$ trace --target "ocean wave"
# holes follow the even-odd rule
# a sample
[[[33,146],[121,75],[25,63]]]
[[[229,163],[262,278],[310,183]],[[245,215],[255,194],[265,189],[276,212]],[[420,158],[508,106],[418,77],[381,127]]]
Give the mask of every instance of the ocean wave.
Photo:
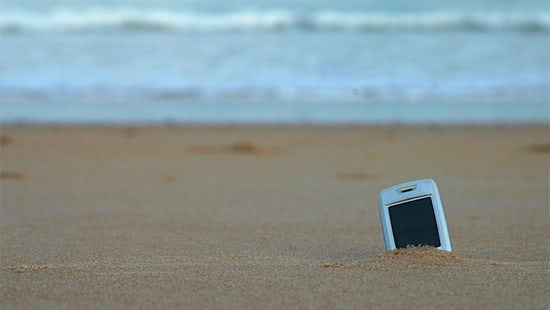
[[[325,11],[309,13],[299,13],[286,10],[271,10],[263,11],[251,10],[223,13],[189,12],[162,10],[116,9],[102,9],[74,10],[59,9],[45,12],[14,11],[0,10],[0,33],[19,32],[97,32],[120,31],[214,32],[249,31],[279,31],[291,29],[298,29],[316,31],[362,31],[371,32],[394,31],[505,31],[550,32],[550,13],[535,12],[513,13],[474,13],[440,12],[409,14],[401,13],[368,13]]]
[[[518,102],[529,101],[540,101],[547,102],[550,98],[550,88],[546,85],[535,85],[524,87],[503,84],[478,88],[471,84],[460,87],[456,86],[445,89],[432,88],[427,86],[411,87],[405,85],[398,87],[385,86],[371,87],[362,87],[329,89],[320,87],[315,89],[307,88],[288,88],[268,87],[258,88],[245,86],[237,88],[220,88],[214,89],[206,87],[159,87],[155,88],[139,87],[123,87],[105,86],[100,88],[90,87],[6,87],[0,86],[0,107],[3,102],[23,100],[85,101],[94,100],[106,101],[119,99],[124,100],[187,101],[204,100],[221,101],[232,100],[272,102],[297,101],[323,102],[332,101],[340,102],[360,100],[360,101],[393,100],[421,101],[430,100],[436,102],[441,100],[513,100]]]

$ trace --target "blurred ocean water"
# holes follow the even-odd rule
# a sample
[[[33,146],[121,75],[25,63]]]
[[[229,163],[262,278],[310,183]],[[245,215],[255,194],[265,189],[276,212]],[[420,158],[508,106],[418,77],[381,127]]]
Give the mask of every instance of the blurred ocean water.
[[[269,1],[234,0],[220,3],[213,1],[146,1],[103,0],[94,2],[55,0],[5,0],[0,5],[0,122],[130,122],[325,123],[548,123],[550,115],[550,4],[545,1],[433,1],[377,3],[370,1],[280,1],[276,5]]]

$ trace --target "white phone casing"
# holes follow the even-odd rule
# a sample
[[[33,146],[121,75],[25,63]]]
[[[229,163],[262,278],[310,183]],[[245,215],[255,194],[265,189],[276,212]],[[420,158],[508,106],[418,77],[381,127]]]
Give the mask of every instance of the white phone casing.
[[[430,197],[432,202],[441,245],[437,248],[441,250],[452,251],[451,243],[444,211],[437,185],[433,179],[422,179],[396,185],[385,189],[380,193],[379,202],[381,221],[386,247],[387,250],[394,250],[396,247],[389,212],[389,207],[419,199]]]

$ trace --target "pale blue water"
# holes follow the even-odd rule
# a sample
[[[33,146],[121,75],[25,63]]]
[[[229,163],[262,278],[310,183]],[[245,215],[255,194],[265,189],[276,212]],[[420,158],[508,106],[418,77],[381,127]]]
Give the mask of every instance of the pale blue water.
[[[548,123],[550,116],[550,4],[546,1],[393,1],[389,4],[370,1],[281,1],[274,5],[272,1],[129,1],[124,0],[82,1],[3,0],[0,7],[0,122],[105,122],[266,123]]]

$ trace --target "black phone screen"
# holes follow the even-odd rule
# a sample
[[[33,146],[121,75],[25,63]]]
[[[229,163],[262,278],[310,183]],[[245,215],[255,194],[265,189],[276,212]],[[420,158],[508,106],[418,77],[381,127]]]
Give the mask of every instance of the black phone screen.
[[[424,198],[399,204],[389,207],[389,212],[396,248],[404,248],[408,245],[427,245],[437,247],[441,245],[431,197]]]

